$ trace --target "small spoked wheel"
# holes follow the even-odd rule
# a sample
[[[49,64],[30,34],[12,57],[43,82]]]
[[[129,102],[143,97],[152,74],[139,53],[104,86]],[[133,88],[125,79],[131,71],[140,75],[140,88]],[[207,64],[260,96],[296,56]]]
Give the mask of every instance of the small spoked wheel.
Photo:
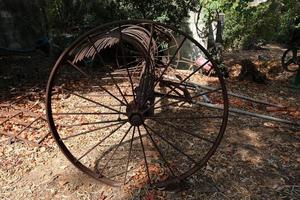
[[[98,27],[86,33],[65,50],[55,64],[48,81],[46,102],[48,122],[56,142],[64,154],[77,168],[96,179],[113,186],[141,184],[148,184],[155,187],[163,187],[169,184],[177,183],[193,174],[203,167],[215,152],[220,143],[226,127],[228,115],[228,102],[226,88],[223,78],[210,56],[204,48],[186,33],[166,25],[150,21],[118,21]],[[196,72],[200,70],[214,71],[215,76],[206,76]],[[194,62],[201,57],[202,63]],[[194,70],[189,70],[193,66]]]
[[[285,51],[282,57],[282,65],[285,70],[291,72],[296,72],[300,67],[300,50],[297,48],[290,48]]]

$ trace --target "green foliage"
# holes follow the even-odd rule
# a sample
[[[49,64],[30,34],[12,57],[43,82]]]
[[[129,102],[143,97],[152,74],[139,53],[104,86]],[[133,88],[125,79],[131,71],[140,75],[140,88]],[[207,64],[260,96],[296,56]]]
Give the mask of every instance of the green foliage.
[[[143,18],[170,24],[177,26],[181,25],[188,15],[189,10],[194,9],[200,6],[204,15],[207,26],[216,19],[218,13],[225,13],[225,28],[223,34],[223,38],[227,47],[234,47],[251,48],[251,46],[261,40],[268,41],[273,41],[288,44],[293,32],[295,19],[300,16],[300,4],[299,0],[269,0],[258,5],[253,5],[251,0],[146,0],[92,0],[88,1],[80,0],[49,0],[47,3],[47,13],[51,32],[62,33],[68,33],[74,27],[94,26],[115,20],[124,19],[138,19]]]
[[[250,48],[260,40],[284,43],[285,44],[289,43],[290,38],[294,28],[294,22],[297,17],[300,17],[300,2],[297,0],[269,0],[258,5],[253,4],[251,0],[228,0],[230,1],[220,0],[216,1],[212,0],[204,0],[199,3],[204,7],[205,12],[207,13],[206,18],[208,21],[213,20],[214,14],[222,12],[225,13],[225,28],[224,33],[225,45],[228,47],[235,47]]]
[[[195,6],[196,1],[192,0],[150,0],[146,1],[136,0],[93,0],[89,1],[77,0],[49,0],[47,6],[48,16],[51,29],[57,32],[68,32],[70,28],[77,26],[92,26],[115,20],[124,19],[148,19],[177,25],[183,21],[188,15],[188,11]]]
[[[166,23],[173,24],[177,25],[182,22],[184,18],[188,16],[188,11],[195,6],[195,0],[149,0],[145,1],[137,0],[121,0],[120,9],[126,14],[125,18],[140,18],[149,19]]]
[[[86,7],[85,1],[77,0],[49,0],[47,3],[47,12],[50,29],[55,31],[56,32],[68,32],[68,29],[75,26],[79,24],[83,24],[83,22],[84,18],[81,16],[84,16]]]

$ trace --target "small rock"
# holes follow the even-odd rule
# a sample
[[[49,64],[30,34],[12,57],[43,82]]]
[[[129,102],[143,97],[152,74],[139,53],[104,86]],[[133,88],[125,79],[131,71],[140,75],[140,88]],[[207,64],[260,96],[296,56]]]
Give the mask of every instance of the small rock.
[[[46,151],[46,147],[41,147],[40,150],[40,152],[45,152]]]
[[[209,167],[211,166],[207,164],[206,169],[212,171],[213,171],[213,168],[211,167]]]
[[[60,186],[63,186],[69,183],[67,180],[60,180],[59,183]]]
[[[275,126],[275,124],[270,122],[265,122],[262,124],[266,127],[269,127],[274,128]]]

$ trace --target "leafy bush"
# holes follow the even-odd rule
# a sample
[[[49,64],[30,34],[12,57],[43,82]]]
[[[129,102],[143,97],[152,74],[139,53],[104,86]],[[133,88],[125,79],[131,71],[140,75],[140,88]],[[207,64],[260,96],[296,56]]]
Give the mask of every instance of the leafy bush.
[[[50,26],[53,31],[64,32],[68,32],[70,28],[77,26],[93,26],[114,20],[125,19],[148,19],[177,25],[181,23],[188,14],[189,9],[195,6],[195,0],[150,0],[146,1],[136,0],[93,0],[89,1],[77,0],[49,0],[47,6],[49,22]]]
[[[300,16],[300,2],[297,0],[271,0],[258,4],[253,4],[253,0],[232,0],[228,1],[222,0],[215,1],[211,0],[200,1],[200,3],[210,14],[205,16],[209,17],[213,16],[213,13],[220,12],[225,13],[225,27],[223,36],[227,47],[242,48],[252,48],[255,43],[262,40],[269,42],[277,42],[285,44],[288,44],[295,25],[294,24],[296,18]]]

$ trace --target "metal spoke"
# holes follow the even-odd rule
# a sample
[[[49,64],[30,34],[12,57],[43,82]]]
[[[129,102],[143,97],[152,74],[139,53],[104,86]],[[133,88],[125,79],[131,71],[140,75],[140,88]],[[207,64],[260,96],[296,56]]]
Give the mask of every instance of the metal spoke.
[[[103,174],[104,171],[110,161],[113,157],[120,146],[125,138],[126,137],[133,126],[130,126],[128,130],[127,130],[122,138],[114,150],[112,154],[108,160],[106,162],[100,173],[101,174]]]
[[[126,184],[126,180],[127,176],[128,168],[131,156],[132,147],[134,139],[135,132],[135,128],[137,127],[134,126],[131,139],[130,142],[130,147],[127,160],[125,171],[124,180],[124,185]]]
[[[76,137],[81,135],[85,135],[89,133],[104,129],[104,128],[108,128],[124,123],[124,121],[121,122],[113,124],[98,128],[86,131],[76,134],[62,138],[60,139],[62,140],[66,140],[70,138]]]
[[[185,153],[176,146],[173,144],[160,134],[155,131],[150,127],[145,124],[143,125],[148,128],[150,130],[157,136],[167,143],[171,146],[177,151],[185,156],[194,163],[196,163],[196,161],[190,156]]]
[[[160,155],[160,156],[165,163],[171,173],[173,177],[177,177],[176,176],[175,174],[171,168],[170,164],[169,163],[164,156],[162,152],[153,138],[151,134],[148,130],[146,126],[143,123],[143,126],[146,131],[148,136],[149,136],[152,143],[156,149],[157,151]]]
[[[124,115],[127,113],[119,112],[118,110],[111,108],[110,107],[100,103],[91,99],[85,97],[81,95],[75,93],[67,89],[62,89],[64,90],[71,94],[83,99],[87,100],[88,101],[96,104],[108,109],[116,112],[117,113],[124,114]]]
[[[103,142],[117,131],[124,125],[127,123],[125,122],[119,126],[115,129],[108,134],[110,135],[108,135],[101,140],[97,143],[91,148],[87,151],[81,156],[75,161],[78,162],[84,157],[88,154],[94,149],[98,146]]]
[[[80,72],[89,80],[93,79],[92,78],[80,68],[72,62],[69,60],[67,60],[68,63]],[[126,104],[120,100],[117,96],[108,91],[107,89],[102,86],[98,84],[97,85],[99,87],[103,90],[118,101],[125,106],[127,106],[127,104]],[[116,84],[114,79],[111,75],[114,84]],[[121,92],[121,96],[124,98],[125,98],[122,94]],[[118,86],[117,87],[120,89]]]
[[[92,105],[78,106],[75,105],[74,108],[93,108],[102,107],[98,105]],[[117,104],[111,104],[106,106],[114,107],[118,107],[118,108],[123,105]],[[118,114],[120,113],[116,113],[114,114]]]
[[[60,125],[63,127],[70,127],[81,126],[88,125],[103,124],[107,123],[120,122],[126,122],[129,120],[125,119],[118,119],[114,120],[102,121],[93,122],[81,123],[69,125]]]
[[[138,131],[140,139],[142,149],[144,158],[145,165],[147,172],[148,179],[150,186],[151,184],[151,179],[150,177],[148,165],[146,156],[143,142],[139,126],[137,127],[138,129]]]
[[[120,113],[104,112],[99,113],[95,112],[86,112],[78,113],[73,112],[69,113],[53,113],[53,115],[119,115]]]

